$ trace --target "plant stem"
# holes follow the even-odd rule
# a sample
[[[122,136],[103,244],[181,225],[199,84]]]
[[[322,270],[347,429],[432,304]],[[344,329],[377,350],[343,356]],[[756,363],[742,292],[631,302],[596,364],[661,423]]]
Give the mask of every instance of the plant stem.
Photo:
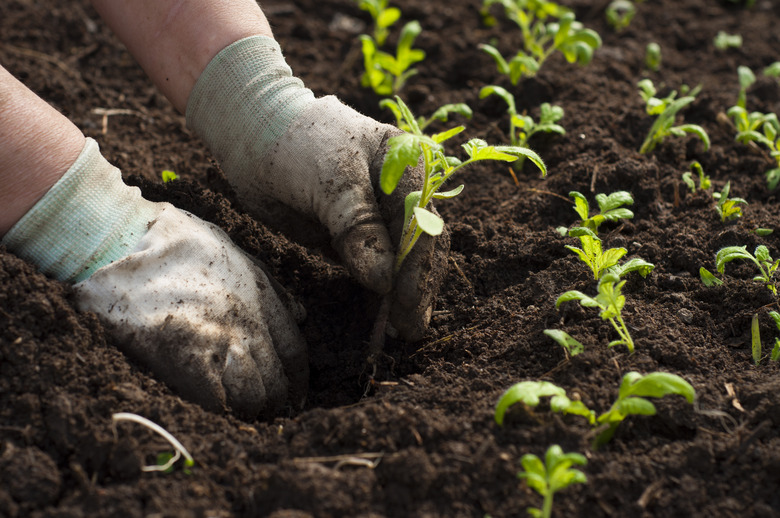
[[[186,460],[185,466],[190,466],[194,465],[194,460],[186,448],[172,435],[166,430],[159,425],[146,418],[136,414],[123,412],[121,413],[116,413],[112,415],[112,420],[114,424],[119,421],[131,421],[144,426],[157,433],[167,440],[172,445],[176,451],[176,456],[172,458],[169,462],[161,466],[144,466],[141,471],[165,471],[177,461],[182,454]],[[117,428],[114,428],[115,433]]]
[[[552,490],[548,489],[548,491],[545,495],[543,504],[542,515],[545,518],[551,518],[552,513],[553,499],[554,494]]]
[[[375,376],[377,368],[378,359],[382,355],[385,341],[385,336],[390,307],[390,294],[386,294],[382,298],[380,305],[372,330],[369,343],[367,361],[372,367],[371,379]]]

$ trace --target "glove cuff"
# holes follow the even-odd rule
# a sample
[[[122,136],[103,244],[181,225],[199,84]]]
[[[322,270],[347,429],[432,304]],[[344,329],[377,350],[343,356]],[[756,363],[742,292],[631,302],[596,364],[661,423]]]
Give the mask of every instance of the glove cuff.
[[[97,142],[87,137],[84,148],[75,162],[63,176],[11,229],[0,242],[12,252],[36,265],[44,273],[60,281],[76,283],[87,278],[98,269],[129,254],[147,231],[149,223],[159,214],[159,205],[143,199],[138,188],[127,186],[122,180],[120,171],[101,156]]]
[[[198,79],[189,97],[186,112],[187,125],[204,140],[221,165],[231,181],[255,174],[257,165],[266,155],[271,146],[282,136],[293,121],[314,98],[313,92],[303,86],[302,80],[293,76],[290,68],[285,61],[278,43],[272,38],[264,36],[252,36],[235,42],[218,53],[207,66]]]

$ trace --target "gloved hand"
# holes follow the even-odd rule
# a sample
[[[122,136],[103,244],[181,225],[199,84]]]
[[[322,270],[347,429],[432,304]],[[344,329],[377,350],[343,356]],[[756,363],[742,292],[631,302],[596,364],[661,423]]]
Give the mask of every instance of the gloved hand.
[[[188,125],[203,138],[220,163],[244,208],[261,220],[270,204],[282,204],[305,216],[320,222],[328,229],[333,244],[353,277],[369,289],[384,295],[393,289],[390,321],[405,339],[420,339],[427,329],[435,297],[445,272],[449,240],[446,234],[435,239],[424,235],[406,260],[393,285],[392,260],[402,232],[405,195],[422,187],[422,172],[417,168],[408,171],[393,194],[387,197],[378,187],[380,172],[389,138],[400,133],[398,129],[360,114],[330,96],[316,99],[291,72],[283,58],[279,46],[271,37],[254,36],[236,42],[220,52],[203,71],[189,97],[186,116]]]
[[[39,266],[42,271],[66,282],[75,282],[75,300],[80,310],[95,312],[118,347],[188,399],[216,412],[229,407],[246,418],[277,411],[286,403],[302,405],[308,382],[307,350],[285,298],[278,295],[273,284],[254,260],[234,245],[221,229],[167,203],[152,203],[142,198],[138,189],[124,185],[120,173],[101,156],[96,142],[88,138],[84,150],[69,171],[4,237],[2,243],[13,252]]]

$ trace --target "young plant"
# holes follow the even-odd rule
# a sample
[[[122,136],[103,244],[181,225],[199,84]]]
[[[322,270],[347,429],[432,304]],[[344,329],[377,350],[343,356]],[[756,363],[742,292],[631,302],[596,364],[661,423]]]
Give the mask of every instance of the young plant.
[[[479,47],[494,58],[500,73],[508,76],[513,84],[517,84],[521,78],[534,76],[541,68],[546,59],[555,51],[560,51],[569,63],[588,64],[592,59],[594,51],[601,46],[601,39],[595,31],[586,28],[576,20],[572,11],[553,2],[536,0],[484,0],[482,10],[485,15],[493,4],[503,5],[505,15],[519,26],[523,37],[523,48],[508,62],[494,46],[484,44]]]
[[[507,112],[509,116],[509,136],[511,145],[525,147],[532,136],[538,133],[555,133],[561,135],[566,133],[565,129],[557,123],[565,114],[561,107],[545,103],[540,106],[540,116],[538,122],[528,115],[518,113],[514,96],[502,87],[494,85],[484,86],[480,91],[479,96],[481,100],[491,95],[498,95],[507,105]],[[518,169],[522,168],[523,160],[521,159],[516,162]]]
[[[628,251],[622,247],[603,250],[601,239],[597,236],[599,226],[604,222],[633,218],[633,212],[622,206],[633,204],[633,199],[629,193],[625,191],[615,192],[609,195],[597,194],[596,199],[599,206],[599,213],[591,216],[589,204],[585,196],[576,191],[571,191],[568,196],[575,198],[575,210],[580,217],[580,225],[568,230],[568,236],[580,238],[581,248],[565,245],[565,247],[576,254],[589,268],[593,273],[596,280],[600,279],[606,272],[610,271],[621,277],[630,271],[637,271],[645,278],[655,266],[639,258],[632,259],[622,265],[617,263]]]
[[[777,297],[777,287],[773,277],[780,264],[780,259],[776,260],[772,259],[766,246],[760,245],[756,247],[754,254],[748,252],[745,246],[732,246],[723,248],[718,251],[716,255],[716,268],[719,274],[723,274],[727,263],[736,260],[748,260],[754,263],[758,268],[760,273],[752,280],[763,282],[772,293]]]
[[[389,28],[398,21],[401,16],[401,11],[396,7],[388,7],[388,0],[359,0],[358,7],[362,10],[366,11],[371,15],[374,25],[373,37],[378,47],[384,45],[389,33]]]
[[[776,79],[780,79],[780,61],[776,61],[771,64],[763,69],[763,73],[766,77],[770,77]]]
[[[632,1],[628,0],[612,0],[606,8],[605,13],[607,22],[616,32],[620,32],[629,26],[636,13],[636,7]]]
[[[718,32],[713,41],[714,46],[719,50],[726,50],[730,48],[739,48],[742,46],[743,40],[742,36],[739,34],[729,34],[722,30]]]
[[[505,415],[507,410],[512,406],[519,403],[531,408],[536,408],[540,403],[540,397],[550,397],[550,409],[554,412],[577,415],[584,417],[588,420],[590,424],[595,424],[595,414],[580,401],[569,399],[564,389],[552,383],[544,381],[524,381],[515,384],[505,391],[498,401],[494,414],[494,419],[499,426],[503,425]]]
[[[657,90],[650,79],[644,79],[638,82],[640,94],[646,105],[646,112],[650,115],[658,115],[651,127],[645,140],[640,148],[639,152],[645,154],[651,151],[666,138],[670,136],[682,137],[688,134],[694,134],[702,140],[705,152],[710,146],[710,140],[708,134],[701,126],[693,124],[683,124],[675,126],[677,114],[686,106],[694,101],[700,90],[700,86],[689,91],[685,84],[681,89],[683,97],[677,98],[677,92],[673,91],[664,98],[656,97]]]
[[[412,47],[416,38],[422,30],[418,21],[410,21],[402,28],[397,45],[395,56],[380,50],[379,46],[372,36],[364,34],[360,36],[365,70],[361,80],[362,86],[371,88],[379,95],[389,95],[397,93],[402,89],[408,79],[418,72],[412,65],[423,60],[426,52]]]
[[[528,514],[535,518],[551,518],[554,493],[576,483],[587,483],[587,476],[579,470],[572,468],[573,465],[583,466],[587,464],[587,459],[579,453],[566,453],[557,445],[553,445],[548,448],[543,463],[535,454],[526,454],[520,459],[524,471],[518,473],[518,478],[525,480],[528,485],[543,497],[543,505],[541,509],[532,507],[527,509]]]
[[[421,116],[416,118],[417,125],[421,131],[424,131],[429,125],[435,121],[447,122],[451,114],[457,114],[470,119],[474,113],[466,103],[445,104],[438,108],[430,117],[426,118]],[[405,123],[403,114],[398,103],[391,99],[382,99],[379,103],[380,108],[385,108],[390,110],[396,118],[396,124],[402,131],[412,131],[411,127]]]
[[[555,329],[544,329],[544,334],[555,341],[565,349],[571,356],[575,356],[583,352],[584,348],[583,344],[578,341],[564,331]]]
[[[645,51],[645,58],[644,62],[646,68],[652,71],[657,72],[660,68],[662,60],[662,54],[660,45],[654,42],[651,42],[647,44]]]
[[[698,176],[699,184],[697,189],[706,190],[711,187],[711,180],[709,176],[704,174],[701,164],[697,161],[693,161],[691,164],[691,170],[682,174],[682,179],[692,193],[696,192],[697,188],[691,172],[695,172]]]
[[[620,338],[609,343],[608,346],[625,345],[630,353],[634,353],[634,343],[622,316],[622,310],[625,304],[625,296],[620,293],[625,281],[620,279],[618,275],[611,273],[606,273],[598,282],[598,295],[591,297],[577,290],[567,291],[556,299],[556,308],[559,308],[562,303],[575,300],[579,302],[583,307],[589,307],[598,308],[600,317],[604,320],[608,320],[618,334]]]
[[[405,202],[405,214],[403,231],[395,262],[395,273],[399,270],[404,260],[424,232],[434,236],[441,234],[444,224],[442,219],[427,208],[433,199],[446,199],[454,197],[462,191],[463,186],[446,192],[440,192],[442,185],[461,169],[478,161],[489,160],[512,162],[521,157],[529,158],[546,176],[546,166],[538,154],[527,148],[516,146],[492,146],[479,139],[472,139],[462,146],[469,158],[464,161],[446,155],[442,143],[466,129],[462,125],[431,136],[424,135],[417,120],[403,101],[396,95],[396,102],[406,125],[411,129],[403,134],[390,138],[388,142],[389,148],[380,175],[380,188],[387,194],[393,193],[407,166],[415,167],[422,156],[424,178],[420,191],[415,191],[407,195]]]
[[[173,446],[175,450],[175,454],[167,458],[165,462],[159,462],[155,465],[150,465],[142,467],[142,471],[148,472],[155,471],[168,472],[183,455],[185,459],[184,466],[184,472],[189,475],[190,469],[194,464],[194,460],[186,448],[172,435],[166,430],[159,425],[153,422],[148,419],[133,413],[126,413],[125,412],[112,414],[112,419],[114,434],[116,437],[116,423],[122,421],[128,421],[137,423],[159,434]],[[158,456],[158,462],[163,457]]]
[[[163,170],[161,173],[161,178],[164,184],[178,179],[179,178],[177,174],[173,171],[171,170]]]
[[[747,204],[748,202],[741,198],[729,198],[730,182],[727,182],[720,193],[717,192],[713,193],[713,197],[716,201],[716,209],[720,217],[722,223],[742,216],[742,208],[737,204]]]
[[[672,394],[682,395],[689,403],[693,403],[695,396],[695,390],[689,383],[677,375],[661,372],[654,372],[643,376],[637,372],[628,372],[623,378],[619,390],[619,396],[608,411],[600,415],[597,419],[598,425],[607,425],[606,429],[597,435],[595,442],[596,447],[602,446],[611,440],[619,424],[630,415],[656,415],[656,407],[645,398],[650,397],[659,398]]]
[[[613,222],[623,219],[632,219],[634,215],[632,211],[622,206],[633,205],[634,201],[630,193],[626,191],[617,191],[608,195],[600,193],[595,196],[599,209],[597,214],[590,216],[590,206],[586,197],[578,191],[571,191],[568,196],[573,198],[575,204],[574,208],[580,219],[580,226],[588,229],[597,234],[600,225],[606,222]]]
[[[646,397],[658,398],[674,394],[683,396],[691,404],[695,398],[695,390],[689,383],[679,376],[670,373],[654,372],[644,375],[634,372],[629,372],[623,376],[617,398],[608,411],[598,416],[580,401],[573,401],[568,398],[564,389],[548,382],[523,381],[510,387],[501,397],[496,407],[494,417],[497,424],[503,425],[505,414],[509,407],[517,403],[533,408],[538,406],[540,397],[551,397],[550,404],[551,410],[558,413],[578,415],[587,419],[589,424],[594,427],[605,427],[597,435],[594,442],[596,448],[605,444],[611,440],[619,424],[631,415],[656,415],[656,407]],[[780,330],[780,313],[776,321]]]
[[[748,112],[746,108],[746,91],[756,80],[752,71],[747,67],[739,66],[738,72],[740,91],[737,103],[727,111],[728,116],[733,120],[737,133],[735,140],[744,144],[754,143],[764,145],[769,151],[770,155],[775,161],[777,167],[771,169],[765,173],[767,178],[767,186],[769,190],[775,189],[780,181],[780,139],[778,135],[780,131],[780,123],[775,113],[764,114],[760,112]]]

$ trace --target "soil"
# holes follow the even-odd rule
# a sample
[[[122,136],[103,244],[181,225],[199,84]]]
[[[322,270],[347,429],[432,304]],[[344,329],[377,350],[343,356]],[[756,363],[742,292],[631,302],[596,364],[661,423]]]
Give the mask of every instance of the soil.
[[[242,211],[214,160],[85,1],[11,0],[0,4],[0,63],[77,124],[148,198],[171,202],[223,227],[240,246],[263,261],[309,311],[302,328],[310,348],[311,378],[309,402],[300,413],[252,423],[206,411],[182,399],[116,350],[95,315],[76,312],[69,288],[36,272],[35,268],[0,248],[0,516],[19,516],[412,516],[483,517],[522,516],[542,499],[517,478],[522,454],[542,455],[551,443],[586,455],[588,484],[572,486],[556,495],[555,516],[780,516],[780,383],[778,364],[766,358],[756,367],[751,356],[751,317],[758,314],[766,354],[780,332],[767,314],[778,303],[747,262],[729,264],[722,286],[706,288],[699,279],[700,266],[715,272],[714,254],[726,245],[764,246],[780,255],[780,231],[760,238],[755,228],[777,228],[780,206],[762,175],[773,163],[766,151],[737,143],[724,112],[737,101],[737,65],[757,70],[758,81],[748,92],[749,109],[780,113],[780,84],[759,72],[778,58],[780,3],[760,0],[751,9],[717,0],[659,0],[637,4],[638,16],[619,34],[605,23],[604,2],[566,0],[583,23],[599,32],[604,42],[588,67],[573,66],[555,54],[536,77],[511,86],[477,45],[492,41],[505,55],[519,47],[519,32],[506,20],[491,28],[480,22],[480,1],[396,1],[406,20],[418,19],[424,29],[416,44],[428,55],[401,94],[417,114],[429,114],[443,103],[467,102],[474,118],[437,125],[434,130],[465,122],[467,136],[507,144],[507,117],[498,98],[479,100],[479,87],[498,83],[516,94],[519,108],[537,116],[542,101],[563,106],[566,135],[535,135],[530,144],[546,160],[550,173],[545,180],[528,163],[515,181],[505,165],[476,166],[459,178],[467,187],[459,198],[437,204],[452,233],[450,266],[428,337],[414,344],[390,339],[385,347],[392,360],[371,384],[365,374],[366,347],[377,299],[350,279],[326,244],[293,242],[275,228],[258,223]],[[351,0],[267,1],[262,4],[293,70],[319,95],[333,94],[368,115],[392,123],[390,112],[378,109],[378,96],[360,86],[362,63],[357,35],[367,30],[368,18]],[[556,309],[555,298],[571,288],[595,295],[595,283],[555,228],[577,221],[568,193],[576,189],[589,197],[624,189],[634,194],[634,219],[601,227],[604,242],[657,265],[646,279],[629,274],[624,315],[637,345],[635,354],[607,345],[616,334],[597,312],[570,302]],[[606,447],[592,449],[593,430],[581,417],[553,414],[544,402],[536,409],[513,408],[502,428],[492,420],[496,401],[515,381],[547,379],[602,413],[617,397],[621,377],[629,371],[676,373],[692,383],[698,396],[693,406],[677,395],[656,400],[657,416],[629,416]],[[695,137],[669,139],[647,156],[637,152],[651,124],[635,85],[647,76],[665,91],[701,83],[702,93],[683,113],[686,122],[703,125],[713,141],[708,152]],[[111,414],[122,411],[140,413],[165,427],[191,451],[197,462],[189,475],[180,468],[167,475],[142,472],[140,467],[171,448],[143,428],[124,424],[112,431]],[[732,195],[747,199],[743,217],[722,224],[709,192],[689,193],[680,177],[698,159],[718,191],[730,180]],[[546,329],[563,329],[585,344],[585,353],[572,357],[542,333]],[[652,41],[660,43],[664,60],[658,73],[644,70],[644,49]],[[712,40],[719,30],[744,36],[743,47],[717,51]],[[162,185],[162,169],[176,170],[182,180]],[[104,120],[96,109],[132,110]]]

